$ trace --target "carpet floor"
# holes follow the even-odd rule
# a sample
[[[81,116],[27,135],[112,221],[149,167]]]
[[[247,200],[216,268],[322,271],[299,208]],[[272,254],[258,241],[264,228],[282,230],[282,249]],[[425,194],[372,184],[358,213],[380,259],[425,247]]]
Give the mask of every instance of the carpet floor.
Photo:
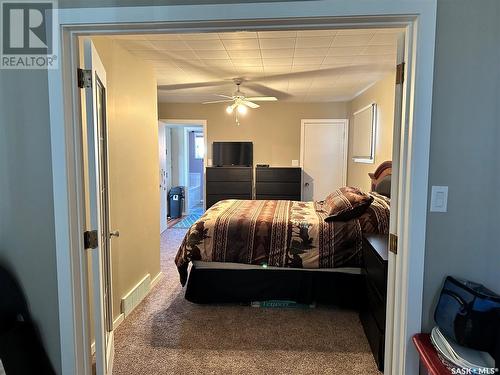
[[[115,345],[114,374],[302,374],[370,374],[379,375],[356,312],[320,306],[314,309],[268,309],[231,305],[197,305],[186,301],[173,260],[178,247],[185,233],[186,229],[168,229],[161,236],[161,265],[163,277],[144,300],[115,331]]]

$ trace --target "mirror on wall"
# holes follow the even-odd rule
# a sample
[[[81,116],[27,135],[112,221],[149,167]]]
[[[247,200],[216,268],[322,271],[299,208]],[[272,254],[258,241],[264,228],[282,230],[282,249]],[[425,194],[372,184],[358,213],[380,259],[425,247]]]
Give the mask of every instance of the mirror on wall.
[[[377,119],[376,112],[377,107],[375,102],[358,110],[353,115],[353,132],[352,136],[353,142],[353,161],[359,163],[374,163],[375,155],[375,143],[376,123]]]

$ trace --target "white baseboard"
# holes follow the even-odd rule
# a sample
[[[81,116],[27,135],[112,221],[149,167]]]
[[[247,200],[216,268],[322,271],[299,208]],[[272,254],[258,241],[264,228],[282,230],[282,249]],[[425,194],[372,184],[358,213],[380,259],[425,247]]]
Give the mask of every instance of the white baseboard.
[[[160,281],[163,276],[163,274],[161,271],[151,280],[150,289],[151,289]]]
[[[129,291],[126,295],[122,297],[121,302],[121,312],[126,316],[130,314],[139,304],[146,296],[149,292],[151,287],[151,278],[150,274],[146,274],[144,278]]]
[[[114,319],[113,324],[113,330],[117,329],[119,325],[123,322],[125,317],[123,313],[121,313]]]

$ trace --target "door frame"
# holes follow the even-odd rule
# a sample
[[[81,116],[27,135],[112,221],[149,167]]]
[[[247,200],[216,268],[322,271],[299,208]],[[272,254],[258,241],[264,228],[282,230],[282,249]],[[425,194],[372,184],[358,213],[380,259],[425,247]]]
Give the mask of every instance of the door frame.
[[[83,191],[81,118],[75,77],[79,59],[78,36],[87,35],[152,32],[209,32],[256,30],[386,27],[412,27],[413,33],[408,41],[405,101],[404,105],[408,111],[401,149],[408,156],[400,177],[406,187],[402,202],[402,224],[398,247],[406,249],[399,256],[404,281],[397,292],[413,302],[410,310],[406,304],[401,306],[399,332],[402,346],[393,350],[393,360],[399,360],[406,375],[418,374],[418,356],[411,343],[411,335],[421,331],[423,282],[427,205],[435,36],[437,0],[388,0],[377,2],[366,0],[332,0],[316,2],[298,0],[293,2],[229,4],[144,6],[58,9],[55,28],[59,33],[57,40],[59,45],[59,69],[48,69],[48,80],[56,256],[61,357],[61,373],[91,374],[90,357],[90,341],[88,333],[88,312],[86,267],[83,249],[84,210]]]
[[[304,158],[304,154],[305,128],[306,124],[311,124],[332,123],[337,122],[342,124],[344,128],[344,153],[343,157],[344,171],[342,178],[344,187],[347,183],[348,151],[349,123],[349,119],[302,119],[301,122],[300,145],[300,160],[299,164],[302,170],[301,187],[301,199],[303,199],[303,174]]]
[[[181,125],[183,128],[184,156],[184,159],[186,163],[186,167],[184,173],[184,179],[186,182],[186,186],[189,176],[187,163],[189,156],[187,148],[188,148],[186,131],[192,128],[202,128],[204,136],[204,142],[205,152],[203,160],[203,192],[205,192],[206,187],[206,183],[205,172],[208,165],[208,152],[207,154],[208,146],[208,135],[207,131],[208,127],[208,121],[205,119],[201,120],[193,119],[159,119],[159,123],[163,124],[164,126]],[[184,214],[188,213],[187,199],[186,199],[185,204],[186,210],[182,213]],[[206,199],[203,199],[203,207],[206,211]],[[187,190],[185,193],[187,198],[188,194]]]

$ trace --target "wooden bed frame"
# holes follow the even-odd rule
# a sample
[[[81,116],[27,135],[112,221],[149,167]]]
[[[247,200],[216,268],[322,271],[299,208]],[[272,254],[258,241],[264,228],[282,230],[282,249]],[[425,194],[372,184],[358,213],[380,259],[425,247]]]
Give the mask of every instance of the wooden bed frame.
[[[361,308],[365,301],[365,278],[364,273],[323,272],[295,269],[224,269],[202,268],[192,265],[187,284],[185,298],[191,302],[204,304],[209,303],[240,303],[247,304],[257,301],[280,300],[287,300],[305,304],[310,304],[315,302],[353,308]],[[376,191],[377,185],[381,180],[392,172],[392,165],[391,161],[385,161],[374,172],[369,174],[371,181],[372,191]]]

